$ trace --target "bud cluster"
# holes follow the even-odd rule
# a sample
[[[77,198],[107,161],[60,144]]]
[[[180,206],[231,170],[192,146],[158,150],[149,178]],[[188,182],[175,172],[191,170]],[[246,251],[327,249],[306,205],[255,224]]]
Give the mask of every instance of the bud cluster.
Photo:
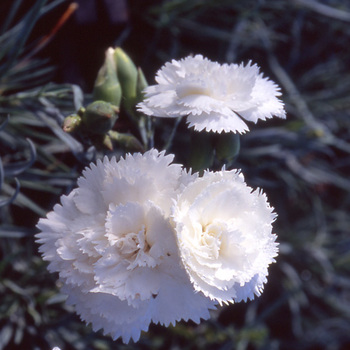
[[[131,134],[127,133],[121,133],[113,129],[119,116],[120,108],[122,108],[130,118],[140,129],[144,125],[144,121],[135,108],[136,104],[143,99],[143,91],[147,86],[147,82],[141,69],[136,67],[128,55],[120,48],[110,48],[106,51],[105,60],[97,75],[94,86],[92,96],[94,101],[85,107],[80,108],[76,113],[66,117],[63,124],[63,130],[69,133],[73,133],[83,139],[88,141],[98,148],[102,148],[113,149],[113,143],[117,143],[121,147],[129,151],[142,151],[143,147],[139,140]]]

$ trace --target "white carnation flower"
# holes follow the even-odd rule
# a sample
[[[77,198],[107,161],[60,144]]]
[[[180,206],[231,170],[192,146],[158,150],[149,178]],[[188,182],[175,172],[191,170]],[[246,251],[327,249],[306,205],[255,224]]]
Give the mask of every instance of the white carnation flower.
[[[241,64],[220,64],[209,60],[201,55],[194,56],[190,56],[178,61],[174,60],[165,64],[157,73],[156,78],[158,85],[149,86],[145,90],[145,100],[138,105],[140,111],[146,114],[161,117],[177,117],[187,115],[187,121],[190,127],[194,126],[194,130],[202,130],[218,132],[236,132],[243,133],[249,129],[244,120],[256,123],[258,119],[265,120],[274,116],[286,118],[283,102],[277,98],[281,95],[278,85],[261,74],[257,65],[250,62],[245,66]]]
[[[81,318],[91,324],[95,331],[103,329],[105,334],[111,334],[114,339],[122,337],[123,341],[138,340],[141,332],[148,329],[150,322],[168,325],[182,319],[198,322],[209,317],[209,309],[214,308],[214,303],[201,293],[196,293],[180,261],[173,227],[170,223],[169,217],[172,203],[177,194],[194,177],[182,170],[179,164],[171,164],[173,155],[165,155],[153,149],[143,154],[129,155],[117,162],[115,158],[102,160],[86,169],[78,180],[78,187],[67,196],[62,196],[60,205],[56,205],[46,218],[39,221],[38,227],[42,232],[37,235],[43,258],[51,263],[47,266],[51,272],[58,272],[63,284],[62,290],[68,295],[68,303],[74,305]]]
[[[173,218],[176,229],[181,258],[195,289],[202,292],[207,296],[220,303],[237,302],[254,298],[254,294],[260,295],[267,280],[268,270],[268,265],[273,262],[278,250],[275,236],[272,232],[272,223],[276,217],[268,203],[266,196],[258,190],[254,191],[247,186],[242,175],[235,171],[223,171],[217,172],[205,172],[203,176],[196,179],[183,190],[173,208]]]

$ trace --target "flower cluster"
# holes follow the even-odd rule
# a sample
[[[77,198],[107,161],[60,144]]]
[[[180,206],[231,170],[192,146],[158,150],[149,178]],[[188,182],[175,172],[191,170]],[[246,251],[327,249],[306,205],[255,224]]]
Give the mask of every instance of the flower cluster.
[[[73,304],[83,320],[91,322],[94,330],[102,328],[114,338],[122,337],[125,343],[131,338],[138,340],[141,330],[147,330],[151,321],[167,325],[181,319],[192,319],[197,322],[202,318],[209,318],[209,309],[214,307],[214,303],[200,293],[195,293],[185,271],[181,266],[176,244],[175,236],[169,218],[172,202],[181,188],[191,180],[191,176],[182,170],[180,165],[170,163],[174,157],[152,150],[143,154],[129,155],[117,163],[115,158],[100,161],[85,170],[82,177],[78,180],[78,188],[60,200],[63,205],[56,205],[47,218],[39,221],[38,228],[42,231],[38,236],[44,259],[50,261],[49,270],[58,272],[64,285],[63,290],[68,296],[68,303]]]
[[[141,331],[147,331],[151,322],[168,326],[180,320],[192,320],[197,323],[202,319],[207,319],[218,304],[246,301],[260,295],[267,280],[268,268],[278,253],[276,235],[271,232],[276,215],[261,190],[254,190],[246,185],[243,175],[236,170],[207,171],[203,174],[187,172],[181,165],[172,163],[175,155],[168,155],[153,148],[145,153],[128,154],[119,160],[105,158],[85,169],[77,187],[67,196],[62,196],[61,201],[37,226],[40,231],[37,236],[43,259],[49,262],[48,269],[52,272],[58,272],[68,304],[74,305],[82,320],[92,324],[93,331],[101,329],[115,339],[121,337],[125,343],[139,340]],[[255,122],[276,116],[285,119],[283,104],[279,99],[279,87],[260,73],[257,65],[218,64],[198,55],[166,64],[157,74],[158,85],[146,87],[144,101],[138,104],[138,108],[143,114],[161,117],[176,117],[187,115],[187,122],[197,130],[242,133],[248,130],[247,121]],[[99,96],[103,84],[109,84],[106,78],[108,64],[121,80],[121,95],[129,111],[146,82],[141,79],[140,72],[122,51],[110,50],[95,91]],[[110,137],[112,124],[108,124],[106,137]]]
[[[209,60],[201,55],[194,56],[190,56],[178,61],[174,60],[165,64],[157,73],[156,78],[157,85],[148,86],[145,90],[145,100],[138,105],[139,110],[147,115],[162,117],[173,117],[186,116],[189,127],[193,126],[195,130],[199,131],[203,130],[217,132],[234,132],[243,133],[249,129],[244,120],[256,123],[259,119],[265,120],[274,116],[285,118],[284,104],[278,98],[281,94],[278,86],[260,73],[257,65],[250,62],[246,65],[242,64],[220,64]]]
[[[78,187],[62,199],[46,217],[38,222],[40,232],[37,236],[44,259],[50,262],[48,267],[51,272],[58,272],[63,285],[62,291],[69,296],[66,302],[73,305],[82,319],[91,324],[94,330],[103,329],[105,334],[111,334],[114,339],[121,337],[126,344],[130,339],[138,341],[141,331],[147,330],[151,322],[167,325],[183,319],[198,322],[209,317],[209,310],[214,309],[216,304],[251,299],[260,294],[266,279],[268,266],[277,254],[277,245],[271,228],[275,217],[265,195],[258,191],[253,192],[245,183],[242,175],[235,171],[206,172],[203,176],[188,173],[178,164],[171,164],[174,156],[153,149],[143,154],[128,155],[117,162],[115,158],[99,161],[86,169],[78,180]]]

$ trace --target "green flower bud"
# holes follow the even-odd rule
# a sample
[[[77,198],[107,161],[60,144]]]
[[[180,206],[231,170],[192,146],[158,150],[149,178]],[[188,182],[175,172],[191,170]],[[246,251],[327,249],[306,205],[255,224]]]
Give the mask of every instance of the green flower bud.
[[[93,99],[108,102],[118,107],[120,106],[120,104],[122,93],[121,86],[118,79],[117,74],[116,62],[114,59],[114,48],[109,48],[106,52],[105,60],[103,65],[100,69],[96,78],[93,91]]]
[[[136,95],[136,103],[141,102],[144,98],[144,90],[148,85],[147,81],[141,69],[142,68],[138,68],[137,74],[137,78]]]
[[[108,134],[97,134],[91,136],[90,139],[91,144],[93,144],[96,149],[100,151],[104,151],[107,149],[111,151],[113,150],[113,144],[111,139]]]
[[[219,160],[224,161],[230,163],[238,156],[240,149],[240,141],[239,134],[227,133],[221,133],[223,134],[216,135],[215,150],[216,148],[216,155]]]
[[[114,50],[114,57],[116,62],[117,70],[117,75],[120,82],[122,88],[123,102],[127,110],[129,110],[135,106],[137,95],[137,91],[138,71],[135,65],[128,55],[119,47]]]
[[[80,116],[78,115],[70,115],[65,118],[63,124],[63,130],[68,133],[72,133],[76,131],[81,125],[82,120]]]
[[[82,121],[87,133],[92,134],[104,134],[113,128],[118,116],[119,109],[115,106],[109,103],[102,101],[95,101],[86,107],[85,111],[82,117]]]
[[[212,133],[200,133],[193,131],[191,137],[191,142],[189,160],[189,165],[192,167],[193,171],[200,171],[209,168],[213,165],[214,159],[214,150],[212,142]]]
[[[131,134],[125,133],[120,133],[116,131],[110,131],[108,134],[113,141],[114,141],[121,147],[128,151],[137,152],[143,152],[144,150],[142,145],[136,137]]]

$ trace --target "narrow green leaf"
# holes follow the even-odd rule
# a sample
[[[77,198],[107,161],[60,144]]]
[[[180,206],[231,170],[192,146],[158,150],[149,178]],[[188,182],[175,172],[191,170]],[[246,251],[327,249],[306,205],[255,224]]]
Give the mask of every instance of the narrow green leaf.
[[[16,62],[17,57],[22,53],[22,49],[30,34],[33,28],[40,16],[40,11],[47,1],[48,0],[37,0],[34,4],[30,11],[26,14],[23,20],[23,25],[10,52],[5,63],[0,70],[0,76],[6,76],[10,69]]]

